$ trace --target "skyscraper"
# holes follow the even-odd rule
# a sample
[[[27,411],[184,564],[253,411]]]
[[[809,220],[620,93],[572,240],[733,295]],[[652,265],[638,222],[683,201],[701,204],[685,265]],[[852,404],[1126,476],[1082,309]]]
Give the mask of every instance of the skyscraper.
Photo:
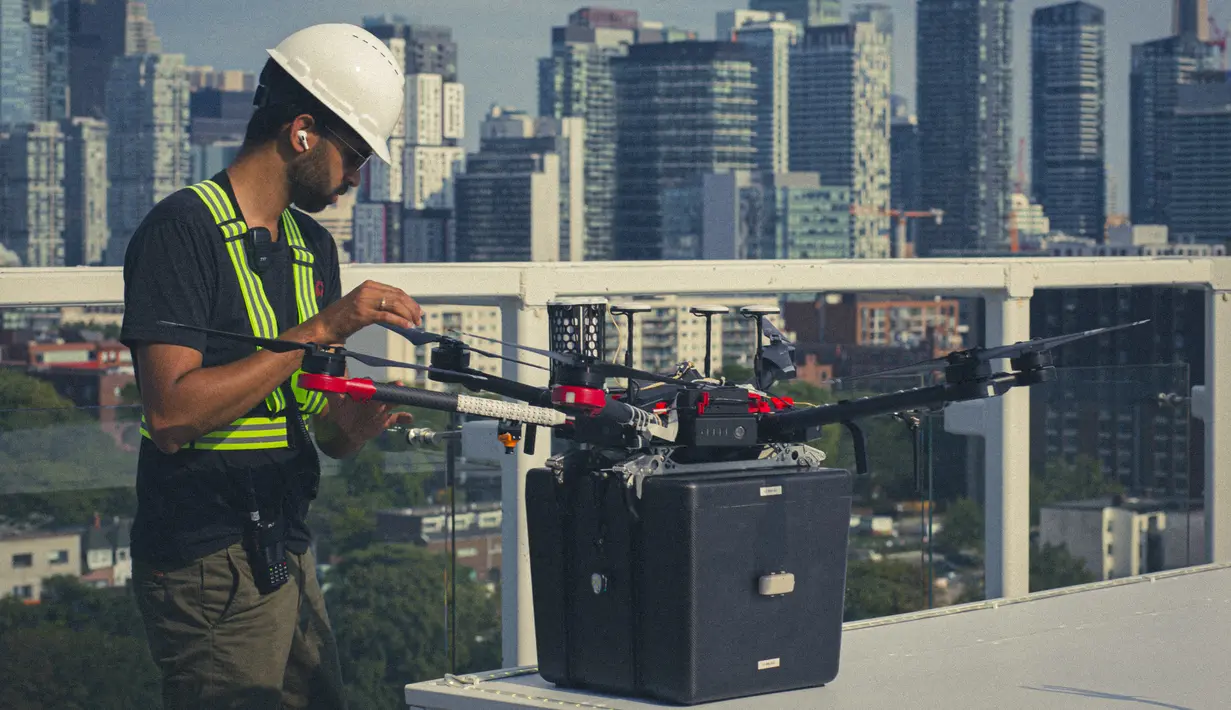
[[[125,51],[126,55],[147,54],[157,54],[162,52],[162,43],[156,32],[153,21],[149,18],[146,3],[128,0],[126,10],[125,33]]]
[[[891,196],[889,111],[890,107],[891,55],[888,40],[871,22],[807,28],[791,57],[790,126],[791,134],[790,167],[791,171],[819,173],[822,184],[848,188],[852,205],[850,258],[889,258],[889,209]]]
[[[30,39],[30,66],[31,112],[32,120],[41,121],[53,120],[49,115],[49,84],[51,64],[51,23],[52,17],[50,0],[26,0]]]
[[[660,44],[639,44],[629,48],[628,57],[613,59],[618,133],[616,156],[617,173],[615,258],[619,260],[660,260],[664,251],[662,194],[668,189],[684,185],[703,173],[756,169],[755,127],[757,119],[753,61],[747,46],[726,42],[681,42]]]
[[[364,27],[388,46],[406,76],[406,107],[390,137],[390,164],[372,160],[354,212],[353,232],[356,243],[356,260],[362,250],[365,259],[376,260],[378,242],[385,251],[379,261],[401,262],[446,261],[454,259],[454,176],[464,168],[465,150],[458,144],[464,135],[464,86],[458,82],[457,46],[448,27],[412,24],[400,15],[365,16]]]
[[[539,115],[554,118],[579,117],[585,119],[586,139],[585,188],[586,260],[612,259],[614,252],[614,231],[616,188],[616,104],[611,62],[613,58],[623,56],[637,40],[640,22],[636,11],[583,8],[570,15],[567,25],[553,27],[551,56],[539,60]]]
[[[27,122],[33,120],[33,72],[31,52],[31,29],[26,20],[26,0],[0,0],[0,124]]]
[[[64,138],[56,122],[30,122],[6,127],[0,126],[0,244],[18,255],[24,266],[37,267],[64,266]]]
[[[1008,240],[1008,214],[1010,209],[1012,157],[1011,142],[1012,92],[1011,61],[1011,3],[1007,0],[919,0],[917,10],[918,115],[922,172],[922,208],[944,210],[943,224],[937,225],[925,219],[920,225],[918,251],[922,257],[944,250],[977,250],[1006,247]]]
[[[109,126],[107,165],[110,184],[108,207],[110,238],[105,258],[107,266],[122,265],[129,240],[146,214],[157,202],[188,184],[191,173],[190,129],[190,95],[183,55],[167,54],[144,54],[116,58],[106,89],[106,114]]]
[[[749,8],[753,10],[784,13],[787,20],[798,23],[801,28],[841,23],[841,0],[750,0]]]
[[[1106,216],[1105,161],[1105,112],[1104,13],[1100,7],[1079,1],[1041,8],[1034,11],[1032,29],[1032,196],[1043,208],[1052,228],[1069,235],[1102,240]]]
[[[1223,83],[1226,77],[1220,72],[1205,71],[1212,66],[1214,48],[1203,43],[1194,32],[1133,45],[1130,85],[1130,220],[1135,224],[1171,225],[1170,202],[1174,154],[1173,127],[1178,98],[1178,89],[1182,85],[1206,82]]]
[[[362,26],[387,44],[394,38],[403,40],[401,55],[404,61],[406,74],[439,74],[446,83],[458,82],[458,49],[449,27],[432,25],[412,24],[404,16],[393,14],[364,17]]]
[[[1174,138],[1174,169],[1170,205],[1169,235],[1171,243],[1184,242],[1224,245],[1231,245],[1231,178],[1226,169],[1231,162],[1231,84],[1208,85],[1183,85],[1178,88]]]
[[[1208,4],[1208,0],[1173,0],[1172,19],[1172,27],[1171,34],[1174,36],[1190,34],[1202,41],[1210,39],[1208,19],[1210,15]]]
[[[757,89],[757,114],[756,141],[759,167],[762,171],[774,173],[789,172],[790,144],[789,115],[790,95],[790,58],[792,49],[799,40],[798,25],[785,21],[771,20],[741,24],[734,29],[735,41],[749,46],[753,56]]]
[[[86,266],[101,265],[109,241],[108,204],[109,180],[107,166],[108,125],[103,121],[85,116],[60,120],[61,131],[65,134],[64,183],[64,236],[64,266]]]
[[[62,0],[63,6],[56,4],[57,19],[62,16],[67,25],[68,45],[68,82],[72,116],[105,117],[106,92],[113,60],[126,54],[127,24],[127,0]]]

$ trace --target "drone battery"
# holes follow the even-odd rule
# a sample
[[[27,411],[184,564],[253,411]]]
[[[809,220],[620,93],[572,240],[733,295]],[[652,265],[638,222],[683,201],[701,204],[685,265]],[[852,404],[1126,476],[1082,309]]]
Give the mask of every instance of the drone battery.
[[[644,478],[640,497],[618,477],[579,474],[559,480],[547,469],[532,470],[527,479],[526,502],[539,673],[557,685],[687,705],[823,685],[837,677],[842,627],[852,479],[848,471],[790,466],[743,470],[735,463],[702,465]]]

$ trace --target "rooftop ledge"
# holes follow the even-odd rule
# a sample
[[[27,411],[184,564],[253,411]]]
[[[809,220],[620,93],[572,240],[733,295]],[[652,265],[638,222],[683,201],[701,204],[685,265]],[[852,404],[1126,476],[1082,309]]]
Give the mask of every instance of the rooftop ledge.
[[[1001,599],[844,624],[840,674],[830,686],[691,706],[708,710],[928,707],[941,708],[1093,708],[1129,706],[1187,709],[1226,707],[1231,688],[1231,633],[1231,562],[1040,592],[1013,599]],[[405,686],[405,698],[410,710],[503,710],[511,708],[574,708],[620,710],[678,706],[555,688],[541,679],[532,667],[426,681]]]

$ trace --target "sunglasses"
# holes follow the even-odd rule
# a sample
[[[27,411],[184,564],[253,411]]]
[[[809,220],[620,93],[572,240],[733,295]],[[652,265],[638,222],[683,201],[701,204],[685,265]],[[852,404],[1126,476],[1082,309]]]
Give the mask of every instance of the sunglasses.
[[[349,153],[343,156],[343,161],[348,171],[357,171],[363,168],[373,155],[372,150],[362,151],[358,150],[348,141],[336,131],[327,125],[323,125],[324,129],[328,131],[336,140],[348,149]]]

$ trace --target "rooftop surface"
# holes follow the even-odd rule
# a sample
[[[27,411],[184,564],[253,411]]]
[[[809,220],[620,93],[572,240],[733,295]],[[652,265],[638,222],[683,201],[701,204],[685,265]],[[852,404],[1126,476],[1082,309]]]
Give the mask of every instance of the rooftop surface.
[[[828,687],[693,706],[707,710],[875,708],[911,707],[1016,709],[1021,708],[1165,708],[1180,710],[1229,707],[1231,692],[1231,564],[1217,564],[1043,592],[1012,600],[997,600],[847,624],[844,631],[840,673]],[[676,706],[554,688],[530,669],[512,669],[490,673],[407,685],[406,700],[412,710],[507,710],[511,708],[574,708],[621,710]]]

